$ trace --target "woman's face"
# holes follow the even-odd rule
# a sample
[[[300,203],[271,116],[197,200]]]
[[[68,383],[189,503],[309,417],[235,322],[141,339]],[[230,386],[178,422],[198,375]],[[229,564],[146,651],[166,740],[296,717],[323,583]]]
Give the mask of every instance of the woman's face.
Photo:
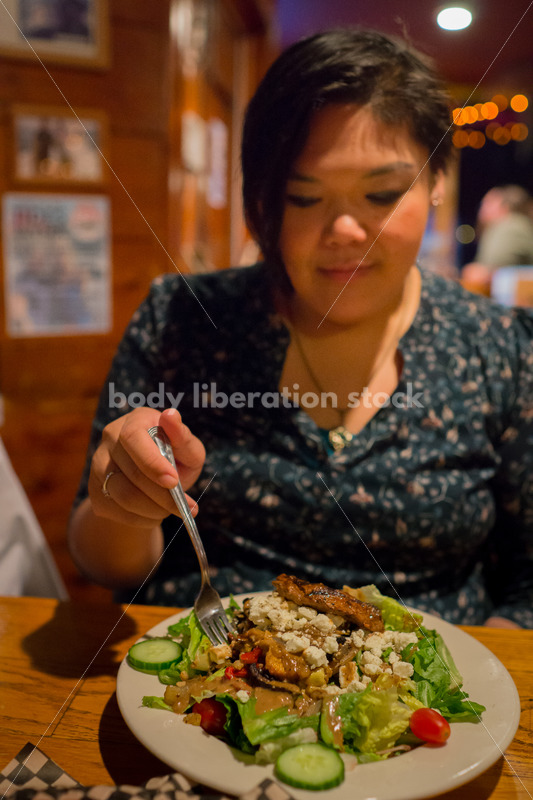
[[[440,193],[442,175],[436,182],[428,165],[428,152],[402,127],[393,129],[376,119],[367,108],[348,104],[332,104],[315,113],[304,149],[293,165],[287,184],[280,238],[280,249],[288,276],[295,291],[294,299],[297,309],[321,324],[327,322],[339,325],[350,325],[376,314],[387,313],[399,302],[406,277],[415,261],[426,225],[431,198]]]

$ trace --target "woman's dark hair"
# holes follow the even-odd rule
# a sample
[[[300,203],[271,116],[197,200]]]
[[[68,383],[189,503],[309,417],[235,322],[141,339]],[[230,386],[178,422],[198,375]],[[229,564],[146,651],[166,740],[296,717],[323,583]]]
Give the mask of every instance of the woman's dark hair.
[[[413,139],[427,148],[431,170],[444,169],[451,153],[451,110],[449,98],[430,61],[403,42],[371,30],[341,29],[316,34],[289,47],[270,67],[249,104],[245,117],[242,144],[243,198],[246,221],[265,257],[277,271],[284,273],[278,243],[283,213],[285,188],[290,170],[307,140],[312,113],[327,104],[347,102],[368,107],[377,119],[392,126],[406,126]]]

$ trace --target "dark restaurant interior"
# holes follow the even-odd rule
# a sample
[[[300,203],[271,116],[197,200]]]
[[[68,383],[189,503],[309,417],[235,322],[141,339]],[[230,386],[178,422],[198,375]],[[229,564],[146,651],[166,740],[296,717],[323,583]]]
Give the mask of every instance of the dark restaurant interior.
[[[17,38],[13,18],[3,3],[0,11],[0,189],[3,205],[0,356],[1,436],[8,457],[47,541],[69,596],[81,599],[107,597],[109,592],[86,581],[72,563],[64,540],[68,517],[83,466],[90,425],[100,389],[118,340],[153,278],[168,271],[204,272],[252,262],[256,251],[242,220],[238,158],[240,125],[246,104],[266,69],[280,50],[303,36],[325,28],[358,25],[405,37],[433,58],[446,81],[455,103],[455,166],[449,173],[446,199],[431,218],[421,259],[436,271],[460,281],[463,266],[473,260],[476,248],[476,216],[483,195],[494,186],[517,184],[533,193],[533,124],[531,98],[533,79],[533,10],[528,0],[468,0],[473,22],[463,30],[442,30],[435,19],[442,4],[407,0],[231,0],[102,0],[92,3],[91,38],[77,32],[58,38],[45,24],[25,19],[27,39]],[[94,293],[88,321],[76,313],[75,301],[65,296],[34,317],[18,304],[14,276],[21,253],[24,225],[34,238],[39,234],[32,222],[44,207],[52,215],[74,209],[78,215],[77,240],[66,243],[58,232],[49,234],[47,246],[67,259],[73,243],[94,271]],[[90,161],[83,163],[78,149],[54,163],[45,135],[35,127],[50,122],[67,125],[81,118],[95,131]],[[47,149],[40,163],[28,160],[28,136]],[[32,253],[24,251],[30,270]]]

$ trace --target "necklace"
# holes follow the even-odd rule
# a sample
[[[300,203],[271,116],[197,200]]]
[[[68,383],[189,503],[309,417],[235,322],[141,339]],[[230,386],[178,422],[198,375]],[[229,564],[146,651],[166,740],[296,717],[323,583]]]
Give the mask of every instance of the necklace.
[[[328,439],[331,445],[336,452],[341,450],[354,439],[354,434],[345,428],[343,424],[344,417],[350,407],[342,408],[335,408],[339,415],[341,421],[340,425],[328,431]],[[292,335],[302,362],[313,383],[319,391],[321,396],[325,394],[324,390],[313,369],[306,354],[297,330],[292,324],[291,327]]]
[[[412,321],[418,307],[418,294],[414,308],[410,302],[399,316],[399,320],[391,337],[391,342],[386,348],[382,355],[374,366],[367,381],[368,387],[381,369],[392,352],[396,352],[400,340]],[[328,431],[328,439],[330,444],[335,452],[342,451],[354,438],[355,434],[348,430],[344,424],[345,415],[350,409],[350,405],[345,408],[335,408],[340,417],[340,424],[334,428]],[[323,387],[310,363],[301,341],[297,328],[291,321],[290,329],[301,360],[310,378],[323,397],[325,393]]]

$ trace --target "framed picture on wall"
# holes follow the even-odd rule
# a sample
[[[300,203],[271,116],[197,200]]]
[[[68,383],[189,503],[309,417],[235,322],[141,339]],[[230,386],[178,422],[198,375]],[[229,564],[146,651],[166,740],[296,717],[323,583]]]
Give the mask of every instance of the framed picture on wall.
[[[108,332],[111,326],[111,227],[109,198],[102,195],[84,194],[6,193],[2,200],[2,228],[5,292],[5,313],[7,333],[12,337],[31,337],[103,333]]]
[[[13,108],[12,117],[12,168],[14,180],[19,183],[61,185],[79,184],[96,185],[103,183],[107,176],[107,117],[100,111],[43,106],[20,105]]]
[[[23,58],[50,63],[64,63],[69,65],[105,68],[109,63],[109,37],[108,0],[3,0],[0,4],[0,56]]]

